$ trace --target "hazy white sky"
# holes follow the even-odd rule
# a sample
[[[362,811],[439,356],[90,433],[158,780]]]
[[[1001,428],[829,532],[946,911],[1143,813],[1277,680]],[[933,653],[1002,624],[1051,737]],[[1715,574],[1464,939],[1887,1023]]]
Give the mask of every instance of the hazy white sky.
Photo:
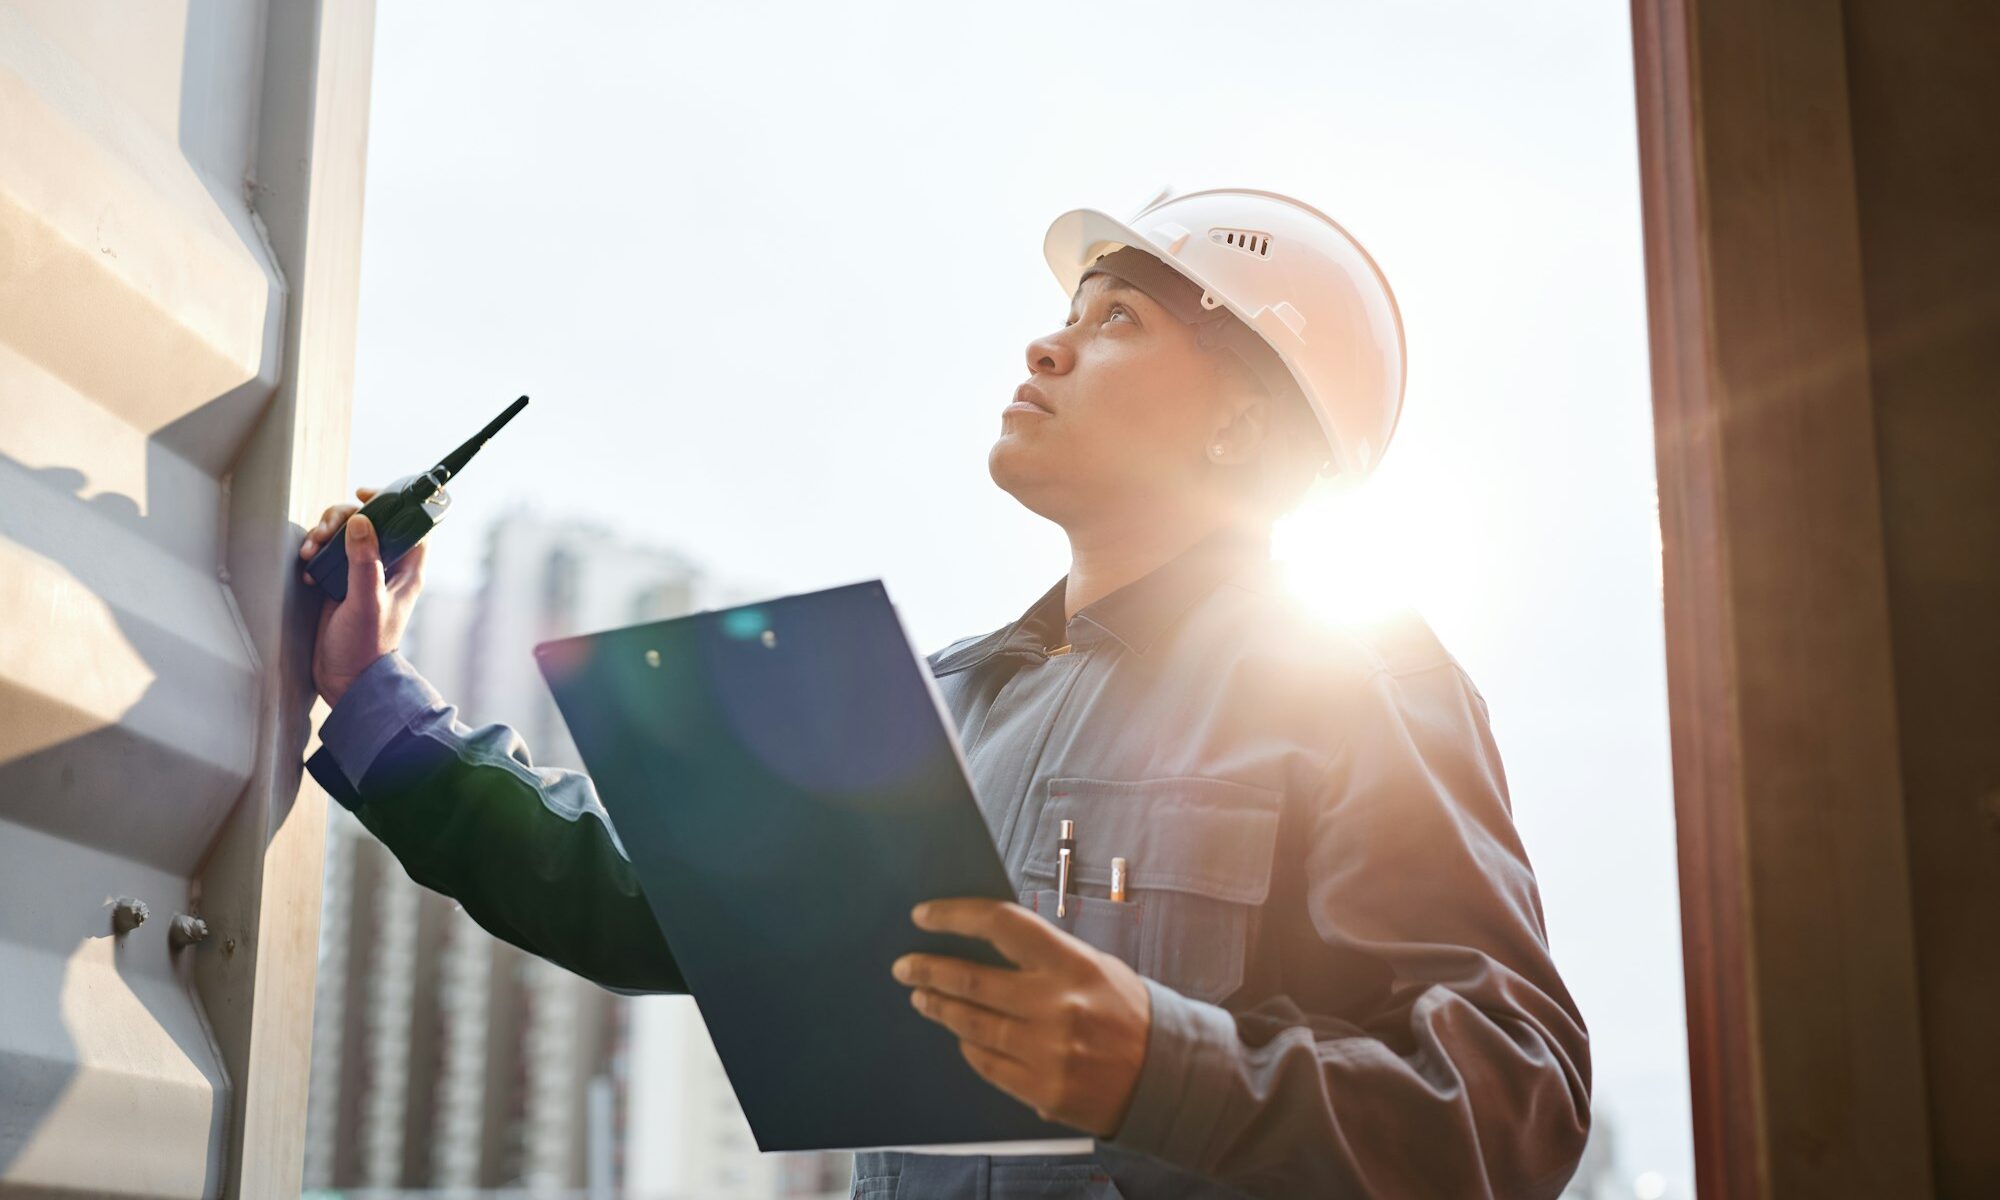
[[[1629,34],[1624,5],[1596,3],[1011,3],[980,12],[958,5],[430,2],[379,6],[351,475],[371,485],[427,466],[523,391],[535,401],[453,487],[458,506],[431,549],[435,582],[471,585],[486,524],[517,501],[598,517],[772,595],[882,577],[924,651],[1010,621],[1067,568],[1062,534],[992,485],[984,461],[1033,337],[1062,323],[1067,303],[1039,255],[1047,222],[1079,204],[1126,215],[1163,187],[1255,186],[1300,196],[1342,221],[1376,256],[1398,294],[1409,337],[1409,386],[1401,429],[1369,496],[1372,554],[1306,541],[1324,576],[1395,577],[1487,695],[1558,959],[1592,1029],[1597,1097],[1616,1122],[1620,1177],[1643,1194],[1692,1195]]]

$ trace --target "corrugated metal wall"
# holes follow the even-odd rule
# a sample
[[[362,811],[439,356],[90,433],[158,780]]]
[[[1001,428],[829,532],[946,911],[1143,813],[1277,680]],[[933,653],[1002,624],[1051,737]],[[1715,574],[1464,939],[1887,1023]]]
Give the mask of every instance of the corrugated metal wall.
[[[0,1194],[278,1195],[298,1188],[324,801],[300,787],[299,761],[314,713],[307,674],[313,604],[287,567],[302,526],[343,489],[373,4],[222,2],[124,4],[13,0],[0,4]],[[208,938],[177,945],[171,933],[179,914],[203,918]],[[119,933],[119,898],[143,903],[147,919]]]

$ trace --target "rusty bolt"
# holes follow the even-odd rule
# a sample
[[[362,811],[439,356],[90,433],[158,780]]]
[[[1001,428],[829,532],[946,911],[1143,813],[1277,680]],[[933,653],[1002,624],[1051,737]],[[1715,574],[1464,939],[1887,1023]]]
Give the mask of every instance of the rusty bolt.
[[[122,935],[144,923],[149,914],[146,904],[138,899],[130,897],[118,897],[113,902],[112,922],[115,934]]]
[[[179,949],[205,940],[209,934],[208,927],[203,919],[185,914],[177,914],[173,919],[169,931],[169,941],[172,948]]]

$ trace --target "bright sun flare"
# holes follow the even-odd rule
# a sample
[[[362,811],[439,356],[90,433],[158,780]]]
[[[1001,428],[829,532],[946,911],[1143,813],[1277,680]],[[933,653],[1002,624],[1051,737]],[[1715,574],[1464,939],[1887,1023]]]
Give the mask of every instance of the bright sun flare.
[[[1435,546],[1430,546],[1431,514],[1424,502],[1424,489],[1408,487],[1402,476],[1379,475],[1363,485],[1346,487],[1328,483],[1317,484],[1302,503],[1273,527],[1272,554],[1281,564],[1291,587],[1307,606],[1332,622],[1345,625],[1373,624],[1416,606],[1436,562]]]

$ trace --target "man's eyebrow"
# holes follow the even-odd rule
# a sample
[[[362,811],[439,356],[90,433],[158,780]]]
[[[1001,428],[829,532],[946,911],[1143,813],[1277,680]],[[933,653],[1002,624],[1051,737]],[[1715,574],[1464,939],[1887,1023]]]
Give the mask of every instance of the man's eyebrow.
[[[1124,293],[1134,295],[1144,295],[1143,291],[1128,283],[1114,277],[1111,282],[1100,290],[1099,294]],[[1073,297],[1068,314],[1070,320],[1078,320],[1075,302]]]

